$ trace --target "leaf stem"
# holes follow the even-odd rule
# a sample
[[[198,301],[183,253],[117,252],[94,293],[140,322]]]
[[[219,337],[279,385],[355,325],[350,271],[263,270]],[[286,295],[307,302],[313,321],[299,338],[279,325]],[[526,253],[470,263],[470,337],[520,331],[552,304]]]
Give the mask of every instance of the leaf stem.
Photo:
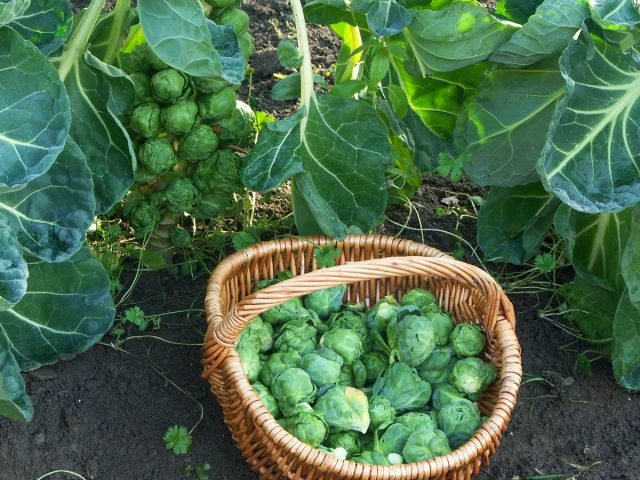
[[[301,80],[301,108],[309,106],[314,92],[314,83],[310,49],[305,19],[302,4],[300,0],[290,0],[290,4],[292,9],[295,24],[298,48],[302,58],[302,64],[300,68]]]
[[[113,64],[121,47],[124,30],[124,24],[127,18],[131,8],[131,0],[117,0],[113,11],[114,19],[109,40],[108,48],[102,60],[108,64]]]
[[[64,82],[69,73],[78,59],[85,53],[87,44],[97,22],[106,0],[92,0],[71,38],[60,58],[60,62],[58,68],[58,72],[61,79]]]

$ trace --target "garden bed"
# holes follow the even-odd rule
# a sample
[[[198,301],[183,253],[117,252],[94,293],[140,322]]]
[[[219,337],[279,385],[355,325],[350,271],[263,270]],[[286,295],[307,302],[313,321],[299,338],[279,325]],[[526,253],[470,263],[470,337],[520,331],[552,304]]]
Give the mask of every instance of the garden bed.
[[[203,272],[195,278],[164,272],[144,272],[125,308],[136,304],[148,315],[162,315],[159,330],[142,332],[149,338],[134,338],[134,330],[117,349],[114,337],[106,336],[102,343],[78,357],[25,375],[27,390],[34,403],[35,417],[26,427],[0,417],[0,480],[38,479],[49,472],[64,469],[77,475],[58,473],[46,478],[122,479],[188,479],[185,468],[210,464],[209,479],[247,480],[257,478],[245,464],[222,420],[222,413],[201,374],[199,343],[206,328],[202,308],[207,273]],[[637,478],[640,467],[640,412],[637,399],[615,385],[610,366],[602,361],[593,363],[590,377],[577,368],[579,354],[591,348],[540,317],[539,311],[548,305],[550,293],[510,293],[517,313],[517,332],[522,346],[525,377],[518,404],[508,431],[489,468],[482,471],[478,478],[497,480],[570,479],[609,480]],[[436,214],[436,208],[448,206],[441,200],[462,202],[460,207],[473,210],[467,196],[479,193],[465,184],[450,184],[439,178],[429,177],[414,200],[416,211],[410,216],[406,207],[392,207],[380,232],[422,241],[451,253],[458,248],[458,240],[448,233],[458,229],[466,241],[475,244],[474,220],[455,216],[464,210],[448,208],[449,215]],[[276,103],[267,98],[274,76],[280,70],[275,53],[276,42],[292,29],[286,1],[247,1],[245,10],[252,15],[252,31],[256,41],[252,93],[256,109],[282,115],[294,105]],[[168,427],[175,424],[194,428],[192,446],[187,455],[178,457],[165,448],[162,438]],[[319,69],[328,69],[335,59],[336,44],[327,30],[315,28],[312,36]],[[497,278],[506,282],[508,277],[494,266]],[[130,282],[134,275],[129,271],[122,280]],[[465,259],[475,261],[466,246]]]

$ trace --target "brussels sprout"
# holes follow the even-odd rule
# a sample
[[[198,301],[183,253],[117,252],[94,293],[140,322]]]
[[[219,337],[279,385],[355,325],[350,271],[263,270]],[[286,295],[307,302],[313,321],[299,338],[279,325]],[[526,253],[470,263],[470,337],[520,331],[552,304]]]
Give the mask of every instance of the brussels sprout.
[[[326,439],[328,432],[328,425],[320,415],[312,411],[298,412],[284,420],[283,427],[290,433],[303,442],[313,447],[317,447]]]
[[[459,360],[452,367],[449,377],[450,384],[460,391],[468,395],[473,395],[481,392],[495,381],[497,374],[495,366],[476,357],[470,357]]]
[[[253,38],[249,32],[245,32],[245,33],[238,37],[239,47],[244,58],[248,61],[254,53],[255,49],[255,44]]]
[[[174,212],[191,212],[196,205],[199,199],[200,193],[190,179],[179,177],[172,180],[167,187],[165,191],[167,204]]]
[[[341,369],[340,376],[338,381],[338,385],[349,387],[355,387],[355,382],[353,373],[353,369],[350,366],[344,365]]]
[[[239,145],[245,145],[253,140],[255,133],[255,114],[249,105],[239,100],[236,103],[236,107],[233,111],[230,116],[224,118],[219,121],[220,133],[220,139],[225,142],[233,142]]]
[[[188,100],[178,100],[175,104],[162,108],[161,113],[161,120],[163,125],[167,132],[177,135],[187,134],[192,128],[195,122],[198,111],[198,107],[195,102]]]
[[[374,431],[380,428],[384,429],[389,425],[394,422],[396,412],[391,403],[387,398],[380,396],[375,396],[370,399],[369,404],[370,428]]]
[[[256,381],[257,382],[252,383],[252,387],[263,404],[272,416],[277,418],[280,414],[280,411],[277,402],[267,387],[261,383]]]
[[[218,93],[224,89],[224,88],[231,87],[233,88],[231,84],[226,80],[220,77],[193,77],[192,80],[196,88],[199,92],[206,93]]]
[[[153,183],[157,180],[158,176],[146,169],[143,165],[139,164],[136,169],[134,175],[134,182],[138,184],[149,184]]]
[[[442,383],[447,381],[450,370],[457,358],[454,350],[452,346],[448,345],[443,347],[436,347],[426,360],[416,367],[417,370],[422,379],[432,384]]]
[[[211,193],[223,191],[229,193],[236,193],[242,191],[243,187],[239,177],[239,165],[240,161],[238,156],[227,150],[217,150],[213,157],[208,158],[198,163],[191,176],[194,183],[199,190],[204,193]]]
[[[423,381],[417,374],[415,369],[403,362],[399,362],[392,365],[385,372],[373,385],[373,395],[381,395],[389,399],[391,403],[397,412],[403,412],[409,410],[422,408],[428,401],[431,395],[431,387],[429,383]]]
[[[186,248],[190,245],[192,241],[192,237],[190,233],[186,230],[182,228],[176,227],[171,230],[170,237],[172,243],[175,247],[180,248]]]
[[[328,384],[335,384],[338,382],[340,375],[341,363],[333,359],[325,358],[320,351],[307,354],[301,360],[300,367],[308,373],[313,383],[319,387]]]
[[[278,325],[296,318],[299,316],[303,308],[301,299],[296,297],[288,300],[281,304],[274,306],[262,314],[264,320],[274,325]]]
[[[329,317],[328,324],[330,329],[335,328],[343,328],[351,330],[358,334],[363,346],[368,345],[369,341],[368,329],[366,323],[366,314],[349,308],[348,308],[339,312],[332,313]]]
[[[196,207],[190,212],[194,218],[201,220],[214,218],[223,213],[233,202],[233,198],[226,192],[222,191],[217,191],[219,192],[206,193],[202,195]]]
[[[376,450],[384,454],[385,456],[391,453],[401,453],[404,446],[407,440],[412,433],[411,429],[404,425],[397,423],[393,423],[381,434],[376,444]]]
[[[161,111],[159,105],[155,103],[144,103],[134,108],[132,112],[129,126],[133,131],[146,138],[155,137],[160,131],[161,125],[160,121]]]
[[[139,104],[149,102],[153,102],[151,87],[150,77],[144,73],[140,72],[134,72],[129,75],[129,78],[133,81],[135,90],[135,104]],[[158,124],[159,122],[159,109],[158,111]]]
[[[136,230],[136,231],[144,234],[152,231],[155,229],[161,218],[161,213],[155,206],[148,202],[143,202],[131,209],[130,216],[132,224]]]
[[[389,344],[392,349],[392,355],[396,355],[402,361],[413,367],[418,365],[428,358],[436,347],[435,335],[431,321],[424,317],[413,315],[408,315],[397,322],[392,321],[388,324],[387,331],[387,337]]]
[[[433,293],[428,290],[421,288],[417,288],[410,290],[404,294],[401,300],[402,305],[414,305],[420,309],[423,314],[432,311],[439,311],[440,309],[438,305],[437,299]]]
[[[265,363],[262,367],[259,374],[260,381],[269,388],[271,388],[273,381],[277,375],[291,368],[298,367],[301,361],[301,357],[297,351],[293,351],[289,352],[277,352],[269,356]]]
[[[427,430],[421,430],[411,434],[407,440],[402,451],[402,455],[405,460],[410,463],[422,461],[452,452],[445,433],[440,430],[431,431]]]
[[[217,93],[206,94],[198,96],[198,110],[201,117],[207,120],[220,120],[220,119],[231,116],[236,106],[236,90],[230,87],[228,87]]]
[[[245,373],[250,383],[257,381],[261,367],[258,352],[249,342],[245,344],[239,344],[235,347],[237,352]]]
[[[466,442],[482,424],[481,416],[477,404],[469,400],[457,400],[446,404],[438,413],[438,424],[440,428],[445,434],[449,442],[450,448],[457,448]]]
[[[335,386],[319,397],[315,405],[315,411],[322,416],[330,427],[340,430],[352,430],[365,433],[369,427],[370,422],[367,397],[362,391],[351,387]]]
[[[317,331],[310,320],[303,318],[298,318],[285,324],[279,332],[274,344],[275,349],[281,352],[285,352],[294,350],[300,353],[300,355],[305,355],[314,351],[316,347],[316,339]]]
[[[341,460],[346,460],[348,456],[348,452],[344,449],[339,447],[340,448],[331,448],[321,445],[317,447],[315,447],[319,450],[332,455],[337,458]]]
[[[425,314],[425,317],[429,319],[432,323],[434,331],[436,343],[437,346],[444,346],[449,344],[450,336],[454,327],[454,323],[450,315],[441,311],[439,312],[429,312]]]
[[[147,47],[146,52],[147,58],[152,68],[157,71],[169,68],[169,65],[157,55],[155,51],[146,43]]]
[[[228,25],[233,27],[234,31],[238,37],[248,31],[250,19],[248,14],[239,8],[232,7],[224,10],[217,18],[217,23],[220,25]]]
[[[393,296],[389,295],[379,300],[370,310],[367,315],[367,323],[371,337],[376,346],[390,355],[390,350],[383,336],[387,329],[388,325],[391,320],[397,320],[399,305]]]
[[[455,326],[450,336],[451,342],[458,356],[463,357],[471,357],[479,355],[483,351],[486,344],[486,337],[481,326],[476,324],[469,324],[463,323]]]
[[[188,133],[182,139],[179,146],[179,152],[182,158],[193,163],[203,160],[211,156],[217,149],[219,145],[219,141],[218,137],[211,127],[207,125],[197,125]]]
[[[426,430],[432,431],[437,429],[437,419],[429,413],[415,412],[410,412],[399,416],[395,420],[395,422],[407,426],[412,432]]]
[[[366,376],[365,385],[371,385],[380,377],[388,365],[388,356],[379,351],[370,351],[364,353],[359,359],[363,364],[366,370]]]
[[[350,457],[361,451],[362,447],[362,442],[359,433],[354,431],[342,431],[340,432],[330,433],[327,439],[326,444],[333,449],[342,448],[347,451],[347,456]]]
[[[455,401],[462,400],[466,399],[465,395],[459,392],[456,388],[449,384],[440,384],[435,386],[433,391],[432,398],[432,403],[435,410],[440,410],[447,404]]]
[[[390,465],[385,455],[380,452],[376,451],[362,451],[360,454],[356,455],[351,458],[352,461],[365,464],[376,465]]]
[[[289,368],[275,377],[271,386],[271,390],[272,394],[277,401],[280,409],[285,416],[292,414],[297,404],[305,402],[310,403],[315,399],[316,389],[307,373],[303,370],[299,368]]]
[[[173,68],[169,68],[156,72],[151,79],[151,88],[153,96],[159,101],[167,103],[173,103],[182,98],[186,97],[190,91],[188,76]]]
[[[313,292],[303,297],[303,301],[304,305],[307,309],[314,310],[322,320],[328,319],[331,313],[339,311],[342,304],[342,299],[346,290],[346,285],[342,285]]]
[[[170,141],[165,137],[159,138],[152,138],[144,142],[140,148],[138,154],[138,158],[141,164],[151,173],[157,175],[161,175],[166,173],[172,169],[177,163],[177,157]]]
[[[263,353],[269,351],[273,345],[273,327],[269,324],[263,321],[259,315],[245,327],[242,332],[239,339],[239,343],[245,343],[253,346],[255,350]]]
[[[342,328],[332,328],[323,335],[320,340],[320,345],[324,347],[332,349],[342,357],[345,365],[351,365],[363,354],[363,347],[359,337],[354,331]]]
[[[353,372],[354,386],[357,388],[363,388],[366,382],[366,377],[367,373],[363,363],[358,359],[353,362],[351,366]]]

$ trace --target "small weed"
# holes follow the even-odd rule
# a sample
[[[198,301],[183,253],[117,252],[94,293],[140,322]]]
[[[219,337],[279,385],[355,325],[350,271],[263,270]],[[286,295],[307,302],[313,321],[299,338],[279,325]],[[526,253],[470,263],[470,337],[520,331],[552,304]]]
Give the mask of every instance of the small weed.
[[[340,250],[337,248],[335,243],[329,243],[322,246],[317,246],[313,251],[313,255],[319,268],[332,267],[336,265],[336,261],[340,256]]]
[[[187,428],[183,426],[173,425],[167,429],[163,437],[166,448],[172,451],[176,455],[183,455],[187,454],[192,443],[192,437]]]
[[[185,473],[188,476],[195,475],[198,480],[208,480],[209,478],[207,473],[211,468],[210,463],[205,463],[199,467],[194,467],[190,465],[185,467]]]

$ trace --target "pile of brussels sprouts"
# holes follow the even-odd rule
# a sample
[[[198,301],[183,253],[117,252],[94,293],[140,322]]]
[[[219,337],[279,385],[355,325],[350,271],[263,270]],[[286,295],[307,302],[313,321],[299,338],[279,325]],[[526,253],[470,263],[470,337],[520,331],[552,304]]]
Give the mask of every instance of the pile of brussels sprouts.
[[[366,313],[362,304],[342,304],[345,286],[318,291],[301,298],[294,298],[265,312],[254,320],[243,330],[236,347],[246,375],[265,406],[284,428],[303,442],[341,458],[369,464],[385,465],[416,462],[445,454],[465,443],[481,425],[483,420],[476,402],[482,393],[497,377],[496,367],[478,357],[486,346],[486,337],[480,324],[454,324],[452,317],[439,307],[434,295],[426,289],[411,289],[398,302],[394,296],[384,297]],[[261,281],[256,288],[263,288],[279,280]]]
[[[191,236],[185,214],[196,220],[206,220],[230,213],[237,204],[237,195],[244,195],[245,190],[239,179],[241,157],[230,146],[245,146],[253,140],[255,115],[249,106],[237,99],[238,86],[219,77],[211,78],[191,77],[165,63],[144,43],[137,46],[127,58],[126,67],[136,87],[136,101],[129,117],[128,128],[136,144],[138,162],[134,184],[126,198],[120,213],[132,226],[138,239],[149,236],[154,240],[149,245],[158,249],[174,247],[184,248],[190,244]],[[252,38],[248,32],[249,16],[235,5],[241,2],[224,0],[208,0],[213,7],[210,14],[215,23],[233,26],[243,55],[247,60],[254,49]]]

